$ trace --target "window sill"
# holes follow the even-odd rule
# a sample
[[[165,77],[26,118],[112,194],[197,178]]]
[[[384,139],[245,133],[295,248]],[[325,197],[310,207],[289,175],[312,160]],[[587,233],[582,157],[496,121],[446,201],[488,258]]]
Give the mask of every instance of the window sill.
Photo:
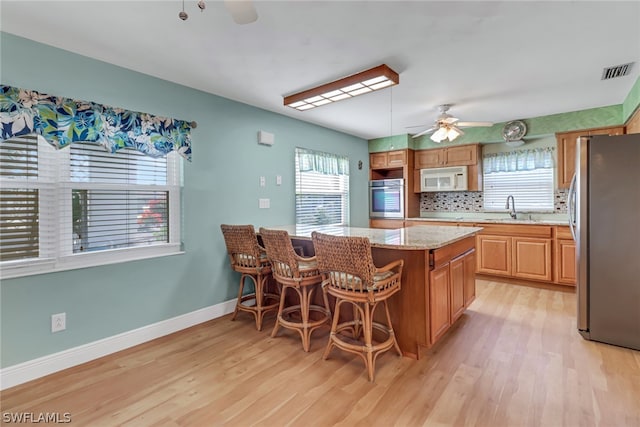
[[[175,255],[181,255],[185,253],[181,248],[181,244],[169,244],[167,245],[158,245],[140,248],[141,247],[105,251],[90,253],[75,254],[57,259],[50,258],[25,261],[11,261],[0,264],[0,280],[57,272],[86,268],[161,257]]]

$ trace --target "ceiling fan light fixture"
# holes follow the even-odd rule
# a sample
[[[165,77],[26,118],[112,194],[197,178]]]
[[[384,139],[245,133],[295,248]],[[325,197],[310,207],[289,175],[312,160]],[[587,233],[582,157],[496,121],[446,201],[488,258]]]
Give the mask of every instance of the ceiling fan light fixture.
[[[452,141],[458,137],[464,134],[461,130],[453,126],[451,127],[449,127],[447,134],[449,141]]]
[[[385,64],[378,66],[325,84],[284,97],[284,105],[298,110],[303,111],[318,106],[327,104],[378,90],[395,85],[399,84],[399,75]]]
[[[430,139],[437,143],[441,142],[445,139],[447,139],[448,130],[444,127],[440,127],[438,130],[431,135]]]
[[[430,139],[437,143],[447,140],[451,142],[460,136],[465,134],[463,131],[454,126],[442,125],[431,135]]]

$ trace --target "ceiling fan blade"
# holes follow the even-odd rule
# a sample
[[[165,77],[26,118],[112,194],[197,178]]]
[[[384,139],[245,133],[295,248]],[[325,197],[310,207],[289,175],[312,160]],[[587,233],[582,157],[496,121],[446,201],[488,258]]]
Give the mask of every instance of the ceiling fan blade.
[[[455,124],[454,123],[458,122],[459,119],[455,117],[451,116],[449,116],[440,120],[443,122],[449,125]]]
[[[450,128],[454,130],[460,135],[457,136],[463,136],[464,134],[464,133],[459,127],[455,126],[451,126]]]
[[[417,138],[421,136],[434,131],[439,128],[437,126],[433,126],[433,127],[427,129],[423,131],[416,134],[412,135],[412,138]]]
[[[412,128],[416,128],[420,127],[421,128],[427,126],[426,124],[420,124],[422,125],[417,125],[407,126],[404,128],[408,129]]]
[[[224,2],[227,9],[231,15],[235,23],[242,25],[251,23],[256,21],[258,17],[257,13],[252,0],[225,0]]]
[[[490,122],[458,122],[457,121],[456,126],[461,127],[489,127],[494,125],[494,123]]]

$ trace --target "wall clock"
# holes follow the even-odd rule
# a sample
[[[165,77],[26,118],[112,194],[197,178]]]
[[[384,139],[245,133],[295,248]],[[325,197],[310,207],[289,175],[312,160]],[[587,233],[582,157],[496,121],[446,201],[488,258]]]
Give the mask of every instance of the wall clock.
[[[519,120],[515,120],[509,122],[505,124],[502,134],[505,141],[507,142],[520,140],[526,134],[527,130],[527,126],[523,121]]]

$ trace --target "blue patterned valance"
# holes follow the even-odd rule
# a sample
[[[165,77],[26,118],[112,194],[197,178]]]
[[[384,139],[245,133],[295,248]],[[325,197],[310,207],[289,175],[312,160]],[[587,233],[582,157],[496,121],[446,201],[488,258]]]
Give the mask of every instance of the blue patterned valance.
[[[529,149],[521,150],[516,150],[508,152],[491,154],[484,156],[483,161],[483,168],[485,173],[502,172],[511,172],[525,170],[531,170],[543,168],[553,168],[554,164],[552,155],[553,147],[546,148]]]
[[[52,96],[29,90],[2,85],[0,89],[0,112],[1,140],[36,132],[57,148],[63,148],[74,142],[95,142],[104,146],[106,150],[113,153],[122,148],[132,148],[153,157],[161,157],[175,150],[186,159],[191,161],[191,129],[196,125],[189,122],[121,109],[90,102]]]

